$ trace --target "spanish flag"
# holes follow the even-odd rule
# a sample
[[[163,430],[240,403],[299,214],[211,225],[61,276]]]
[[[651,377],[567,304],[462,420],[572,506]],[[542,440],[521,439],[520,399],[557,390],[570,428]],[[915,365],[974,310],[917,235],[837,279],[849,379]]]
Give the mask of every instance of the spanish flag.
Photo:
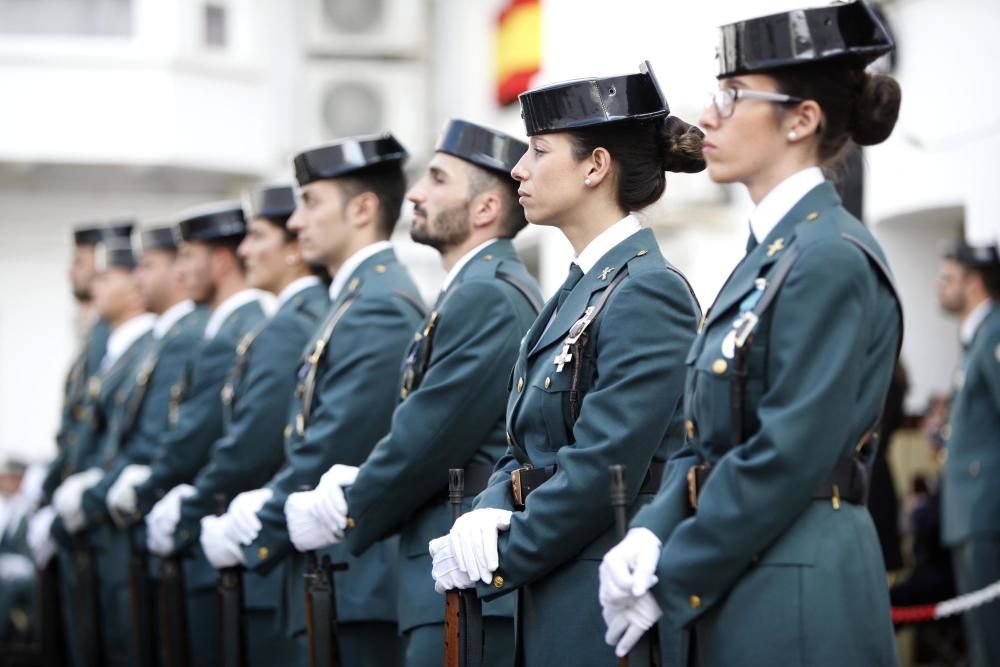
[[[540,0],[508,0],[498,19],[496,47],[497,83],[497,98],[500,105],[506,105],[517,101],[517,95],[529,89],[531,78],[539,72],[541,61],[541,19]]]

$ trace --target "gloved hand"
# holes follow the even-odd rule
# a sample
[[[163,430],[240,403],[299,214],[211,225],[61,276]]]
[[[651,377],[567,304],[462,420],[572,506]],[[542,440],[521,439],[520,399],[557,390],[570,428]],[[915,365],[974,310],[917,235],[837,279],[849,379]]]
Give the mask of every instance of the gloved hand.
[[[35,574],[35,566],[32,560],[26,556],[18,553],[4,553],[0,555],[0,581],[9,581],[30,580],[34,578]]]
[[[123,469],[115,481],[110,487],[106,496],[106,504],[112,516],[131,516],[137,508],[137,501],[136,488],[148,480],[152,472],[149,466],[137,464],[130,464]]]
[[[44,498],[44,491],[43,487],[48,470],[47,467],[37,463],[28,466],[24,473],[21,483],[18,490],[18,494],[23,500],[29,512],[34,512],[41,504]]]
[[[57,544],[51,536],[51,527],[58,514],[53,506],[49,505],[39,509],[29,520],[27,535],[27,541],[36,565],[40,569],[44,569],[57,551]]]
[[[662,615],[662,611],[651,592],[647,592],[625,607],[605,606],[602,611],[602,615],[608,628],[605,637],[606,644],[615,647],[615,652],[618,657],[624,657]]]
[[[475,582],[460,568],[452,548],[450,537],[446,535],[430,541],[428,546],[432,561],[432,576],[435,581],[435,591],[442,594],[449,590],[471,588],[475,586]]]
[[[481,508],[464,514],[456,520],[449,534],[453,551],[459,566],[474,581],[479,579],[486,583],[492,581],[492,573],[499,567],[498,544],[498,532],[509,528],[512,515],[511,511],[493,508]]]
[[[226,514],[229,518],[225,523],[226,536],[231,540],[243,545],[248,545],[256,539],[260,532],[262,525],[257,515],[263,505],[269,501],[273,495],[273,490],[269,488],[260,488],[238,494],[230,503]]]
[[[85,491],[98,483],[104,475],[104,471],[99,468],[92,468],[69,476],[55,491],[52,504],[61,517],[68,532],[76,533],[86,525],[86,516],[82,508],[82,498]]]
[[[220,569],[246,563],[239,543],[227,536],[227,524],[231,521],[228,513],[221,516],[205,516],[201,518],[201,524],[200,543],[207,559],[216,569]]]
[[[647,528],[632,528],[621,541],[606,553],[599,568],[599,598],[603,607],[612,606],[623,607],[630,604],[656,584],[658,580],[655,574],[663,543]]]
[[[342,538],[347,525],[348,509],[344,488],[354,483],[359,471],[359,467],[337,464],[329,469],[321,478],[319,483],[314,491],[318,500],[313,508],[315,516],[329,525],[338,538]]]
[[[159,501],[155,504],[145,519],[147,528],[147,546],[150,551],[159,556],[169,556],[174,550],[173,535],[180,518],[181,504],[184,498],[195,495],[196,491],[192,485],[182,484],[173,488]]]
[[[336,533],[331,525],[317,517],[314,507],[320,501],[316,491],[305,492],[298,492],[289,495],[284,508],[286,523],[291,541],[297,550],[301,552],[314,550],[338,543],[342,538],[342,533]]]

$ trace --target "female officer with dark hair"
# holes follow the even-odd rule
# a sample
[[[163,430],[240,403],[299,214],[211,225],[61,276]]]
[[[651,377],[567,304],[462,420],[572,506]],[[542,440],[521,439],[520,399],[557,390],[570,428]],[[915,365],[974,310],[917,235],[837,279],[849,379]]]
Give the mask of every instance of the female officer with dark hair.
[[[658,200],[665,188],[665,171],[701,171],[701,132],[670,115],[667,104],[647,63],[638,74],[557,84],[522,94],[521,105],[530,147],[512,171],[528,221],[558,228],[568,238],[576,254],[566,281],[525,335],[511,379],[507,411],[508,449],[471,512],[459,518],[449,535],[430,542],[438,590],[477,586],[480,598],[487,600],[516,591],[519,665],[611,665],[615,659],[601,640],[603,626],[597,594],[598,564],[614,540],[608,496],[608,465],[625,463],[629,498],[633,508],[649,500],[658,485],[664,460],[683,443],[680,401],[683,385],[683,359],[694,337],[700,310],[684,278],[662,257],[652,230],[642,229],[634,212]]]
[[[717,183],[743,182],[755,203],[747,254],[716,298],[689,355],[685,400],[687,443],[669,462],[660,494],[637,515],[626,538],[606,555],[601,568],[601,598],[609,624],[607,639],[621,656],[662,611],[662,627],[691,629],[691,665],[897,665],[883,562],[876,533],[865,504],[867,470],[902,332],[901,312],[882,250],[867,229],[844,209],[820,167],[836,160],[850,141],[867,146],[887,139],[898,114],[900,90],[893,78],[865,72],[866,64],[892,49],[892,41],[865,3],[854,2],[758,18],[722,27],[720,86],[701,118],[709,174]]]

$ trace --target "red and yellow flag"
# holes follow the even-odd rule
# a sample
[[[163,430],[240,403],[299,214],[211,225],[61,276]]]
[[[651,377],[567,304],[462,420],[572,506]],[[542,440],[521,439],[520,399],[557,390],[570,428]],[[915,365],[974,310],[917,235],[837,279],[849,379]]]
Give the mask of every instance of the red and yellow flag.
[[[499,15],[496,42],[497,98],[500,105],[506,105],[517,101],[517,96],[529,88],[531,79],[539,71],[541,62],[541,19],[540,0],[508,0],[507,5]]]

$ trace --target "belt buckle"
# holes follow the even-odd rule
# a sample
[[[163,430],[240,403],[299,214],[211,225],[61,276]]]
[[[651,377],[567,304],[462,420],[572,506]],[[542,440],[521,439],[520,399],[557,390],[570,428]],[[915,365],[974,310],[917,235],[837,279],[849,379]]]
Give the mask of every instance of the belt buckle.
[[[524,494],[521,479],[521,474],[533,468],[531,464],[526,464],[526,465],[511,472],[512,491],[515,507],[518,509],[524,509]]]
[[[699,472],[708,468],[708,464],[697,464],[689,467],[686,475],[688,490],[688,498],[689,504],[692,509],[696,509],[698,504],[698,496],[700,492],[698,476]]]

